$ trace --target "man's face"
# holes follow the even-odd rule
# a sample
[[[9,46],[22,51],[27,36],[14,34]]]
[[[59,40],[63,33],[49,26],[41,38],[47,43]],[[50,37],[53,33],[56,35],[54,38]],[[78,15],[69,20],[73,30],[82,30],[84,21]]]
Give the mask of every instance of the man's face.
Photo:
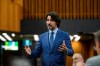
[[[100,42],[96,40],[96,42],[95,40],[96,46],[97,54],[99,54],[100,56]]]
[[[49,30],[53,30],[57,28],[57,25],[55,21],[53,20],[52,20],[51,16],[48,16],[47,19],[46,23]]]

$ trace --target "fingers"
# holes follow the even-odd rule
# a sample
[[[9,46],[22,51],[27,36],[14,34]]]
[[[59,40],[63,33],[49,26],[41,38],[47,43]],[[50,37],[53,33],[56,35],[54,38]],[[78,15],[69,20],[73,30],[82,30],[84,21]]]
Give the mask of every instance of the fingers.
[[[65,48],[65,45],[60,45],[59,49],[60,48]]]
[[[24,49],[26,50],[30,48],[31,47],[25,46]]]
[[[29,46],[25,46],[25,48],[24,48],[26,52],[26,53],[30,55],[31,54],[31,50]]]
[[[58,51],[63,51],[65,49],[60,47],[59,47]]]
[[[65,39],[58,49],[60,51],[66,51],[67,49],[65,42]]]
[[[65,44],[65,40],[63,40],[63,44]]]
[[[25,46],[26,49],[30,47],[29,46]]]
[[[66,48],[65,44],[64,44],[60,45],[60,46],[58,50],[60,51],[64,51]]]
[[[67,45],[63,44],[61,45],[59,46],[61,47],[65,47]]]
[[[29,46],[25,46],[25,48],[29,48]]]

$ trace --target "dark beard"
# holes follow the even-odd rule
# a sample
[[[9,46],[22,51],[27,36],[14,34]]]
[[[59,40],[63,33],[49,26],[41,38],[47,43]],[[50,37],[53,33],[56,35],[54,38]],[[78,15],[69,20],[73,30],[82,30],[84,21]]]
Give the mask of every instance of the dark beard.
[[[52,31],[55,29],[51,26],[48,26],[48,29]]]

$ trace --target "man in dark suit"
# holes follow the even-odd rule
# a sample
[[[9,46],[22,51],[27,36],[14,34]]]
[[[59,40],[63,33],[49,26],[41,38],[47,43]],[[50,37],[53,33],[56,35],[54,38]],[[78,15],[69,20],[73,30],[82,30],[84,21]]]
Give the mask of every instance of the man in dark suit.
[[[86,61],[86,66],[100,66],[100,30],[94,33],[95,39],[96,48],[94,49],[96,50],[98,55],[90,58]]]
[[[47,14],[46,18],[46,22],[48,29],[48,31],[44,33],[40,36],[40,39],[37,44],[34,50],[32,52],[31,49],[29,47],[25,47],[26,52],[33,57],[39,57],[41,54],[42,52],[42,66],[65,66],[66,55],[72,56],[74,53],[73,49],[72,48],[70,38],[68,33],[61,30],[59,28],[61,20],[55,12],[51,12]]]

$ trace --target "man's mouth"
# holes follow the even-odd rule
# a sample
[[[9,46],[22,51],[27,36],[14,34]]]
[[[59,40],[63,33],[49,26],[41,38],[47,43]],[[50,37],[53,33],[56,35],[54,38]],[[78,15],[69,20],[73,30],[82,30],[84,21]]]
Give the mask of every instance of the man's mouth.
[[[52,27],[49,23],[48,26],[48,27]]]
[[[51,26],[49,23],[48,28],[51,29],[52,25]]]

